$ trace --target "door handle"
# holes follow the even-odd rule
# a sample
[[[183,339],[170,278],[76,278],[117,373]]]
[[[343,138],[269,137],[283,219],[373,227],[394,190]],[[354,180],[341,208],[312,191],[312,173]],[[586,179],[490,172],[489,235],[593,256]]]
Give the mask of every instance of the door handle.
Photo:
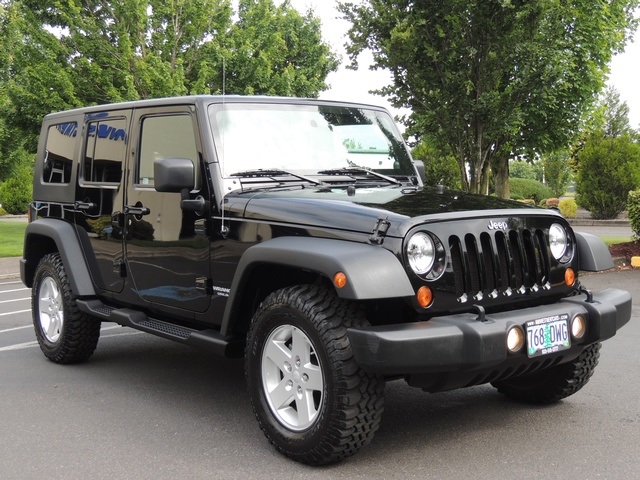
[[[130,215],[142,216],[150,214],[150,209],[146,207],[143,206],[141,202],[138,202],[134,205],[126,205],[124,208],[124,213]]]

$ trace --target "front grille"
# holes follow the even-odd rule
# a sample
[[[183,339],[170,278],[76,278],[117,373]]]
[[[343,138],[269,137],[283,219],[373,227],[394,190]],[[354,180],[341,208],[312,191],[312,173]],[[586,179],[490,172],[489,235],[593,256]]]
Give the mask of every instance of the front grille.
[[[454,235],[449,237],[449,246],[457,296],[462,301],[480,301],[486,296],[496,298],[500,295],[511,295],[516,292],[522,293],[550,288],[549,281],[550,264],[545,233],[542,229],[524,230],[484,232],[478,236],[470,233],[462,237]]]

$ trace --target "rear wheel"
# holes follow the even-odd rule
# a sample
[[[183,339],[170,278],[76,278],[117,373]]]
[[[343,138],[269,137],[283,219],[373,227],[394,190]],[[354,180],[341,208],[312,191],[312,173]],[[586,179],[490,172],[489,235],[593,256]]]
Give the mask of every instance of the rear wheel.
[[[355,304],[339,299],[333,291],[319,286],[310,285],[284,288],[268,296],[255,314],[249,334],[245,357],[248,388],[254,412],[261,428],[269,440],[280,452],[297,461],[317,465],[335,462],[352,455],[369,442],[379,426],[383,405],[384,379],[365,372],[355,363],[347,334],[347,328],[366,324],[363,314]]]
[[[579,391],[588,381],[592,375],[598,363],[601,344],[597,343],[589,346],[573,361],[550,368],[531,374],[491,383],[500,392],[516,400],[530,403],[547,404],[554,403]]]
[[[32,311],[34,327],[37,340],[44,355],[50,360],[57,363],[74,363],[84,361],[92,355],[97,345],[100,333],[100,323],[97,319],[78,310],[65,269],[59,254],[55,253],[44,256],[37,267],[32,292]]]

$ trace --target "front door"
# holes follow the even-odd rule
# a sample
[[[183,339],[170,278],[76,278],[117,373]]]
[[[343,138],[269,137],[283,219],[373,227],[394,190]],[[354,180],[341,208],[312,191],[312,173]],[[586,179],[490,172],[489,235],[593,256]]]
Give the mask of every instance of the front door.
[[[187,316],[189,312],[203,312],[208,308],[210,300],[207,290],[210,276],[209,241],[206,232],[207,215],[181,210],[181,193],[161,193],[154,190],[153,161],[157,158],[188,158],[194,163],[196,173],[195,188],[191,195],[203,194],[206,198],[206,185],[202,185],[200,149],[195,118],[187,107],[171,107],[160,112],[154,109],[140,110],[134,113],[134,146],[128,171],[129,179],[124,211],[125,215],[125,254],[128,273],[142,305],[162,305],[184,309]]]

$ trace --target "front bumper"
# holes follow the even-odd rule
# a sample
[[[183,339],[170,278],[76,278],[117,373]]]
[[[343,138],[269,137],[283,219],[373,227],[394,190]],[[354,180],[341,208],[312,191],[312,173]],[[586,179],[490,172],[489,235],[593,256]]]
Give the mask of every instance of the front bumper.
[[[553,304],[487,315],[484,322],[477,320],[478,315],[471,313],[435,317],[427,321],[401,324],[349,329],[348,334],[356,361],[366,371],[388,376],[445,374],[450,376],[460,374],[468,378],[479,372],[502,372],[506,369],[525,368],[528,364],[541,363],[553,359],[556,364],[574,359],[588,345],[608,339],[630,320],[632,305],[631,295],[626,291],[615,289],[607,289],[593,295],[593,301],[589,303],[585,294],[563,299]],[[587,330],[585,336],[579,340],[574,340],[570,349],[555,354],[529,359],[525,349],[513,355],[507,349],[507,331],[514,325],[524,326],[526,322],[557,314],[568,314],[570,319],[581,313],[587,320]]]

